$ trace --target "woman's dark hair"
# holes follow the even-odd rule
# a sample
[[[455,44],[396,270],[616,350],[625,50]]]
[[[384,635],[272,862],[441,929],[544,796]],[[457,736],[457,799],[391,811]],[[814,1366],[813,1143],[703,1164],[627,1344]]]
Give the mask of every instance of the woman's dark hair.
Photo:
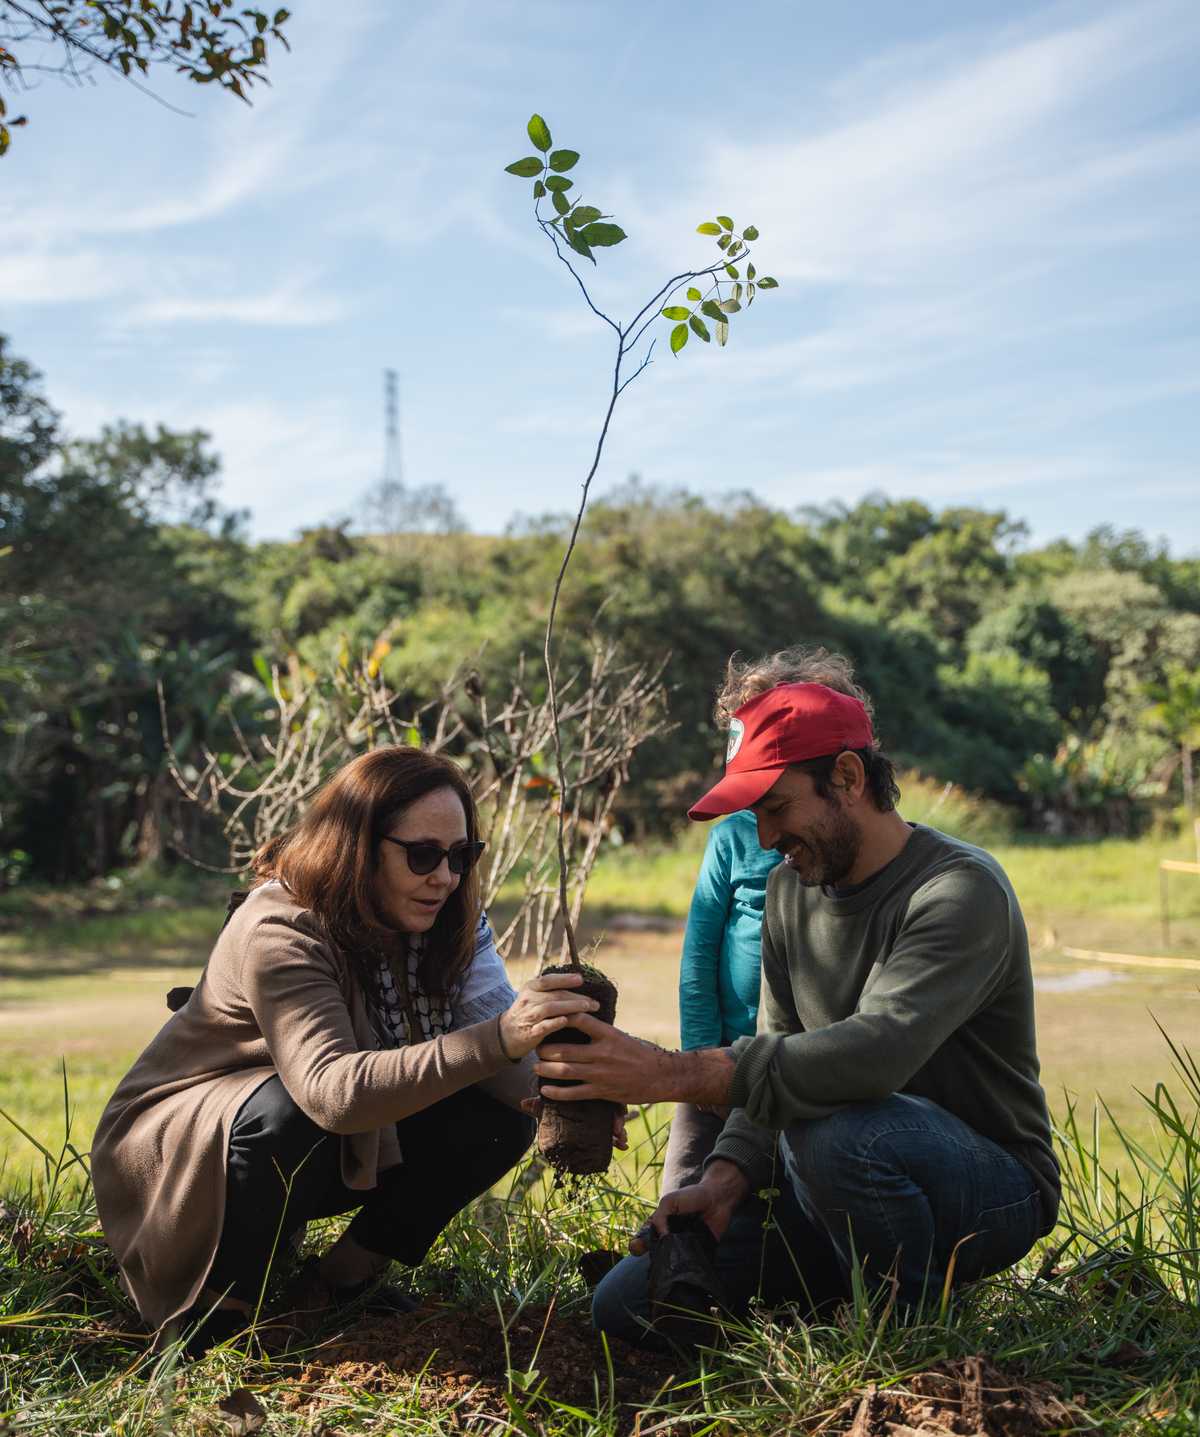
[[[254,866],[257,883],[278,878],[299,904],[313,912],[331,939],[346,956],[369,995],[376,993],[375,969],[380,958],[405,951],[405,938],[382,918],[375,894],[380,842],[397,815],[428,794],[448,786],[462,801],[469,843],[478,840],[479,821],[471,789],[461,770],[449,759],[414,748],[397,746],[375,749],[356,758],[336,772],[318,792],[300,822],[259,850]],[[453,992],[473,958],[482,905],[478,869],[471,869],[448,898],[427,936],[417,976],[424,992],[442,1000]]]
[[[877,746],[849,750],[863,762],[866,778],[866,785],[875,807],[883,813],[894,810],[901,797],[893,763]],[[810,774],[816,795],[824,800],[833,800],[835,789],[832,778],[838,754],[831,754],[793,763],[789,767]]]

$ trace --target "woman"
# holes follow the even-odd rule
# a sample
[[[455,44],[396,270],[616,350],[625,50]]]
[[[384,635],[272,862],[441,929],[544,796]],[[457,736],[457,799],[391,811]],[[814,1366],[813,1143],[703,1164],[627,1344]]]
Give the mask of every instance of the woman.
[[[483,848],[470,786],[452,761],[396,746],[364,754],[340,770],[319,792],[301,822],[258,855],[255,884],[221,932],[199,983],[125,1076],[101,1117],[92,1150],[92,1173],[101,1223],[142,1317],[156,1330],[174,1319],[195,1328],[188,1349],[195,1353],[237,1331],[260,1303],[272,1256],[301,1234],[308,1220],[359,1209],[347,1229],[310,1272],[306,1304],[337,1306],[362,1294],[392,1259],[418,1264],[450,1217],[514,1166],[532,1139],[532,1124],[518,1108],[532,1086],[526,1054],[595,1003],[569,991],[579,975],[540,976],[514,995],[481,910],[475,866]]]

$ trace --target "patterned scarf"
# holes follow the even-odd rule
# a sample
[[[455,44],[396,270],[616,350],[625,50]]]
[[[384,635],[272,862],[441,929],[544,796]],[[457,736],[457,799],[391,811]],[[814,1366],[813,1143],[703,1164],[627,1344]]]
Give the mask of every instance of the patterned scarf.
[[[397,981],[397,968],[385,957],[379,959],[378,974],[380,1035],[388,1047],[401,1047],[415,1042],[428,1041],[449,1031],[454,1018],[448,999],[437,1000],[423,990],[417,975],[424,952],[424,939],[422,935],[414,935],[407,940],[405,960]]]

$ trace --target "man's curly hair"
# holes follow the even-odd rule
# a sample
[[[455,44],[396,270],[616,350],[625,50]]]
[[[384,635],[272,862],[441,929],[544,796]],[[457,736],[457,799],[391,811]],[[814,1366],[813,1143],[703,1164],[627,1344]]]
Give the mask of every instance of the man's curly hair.
[[[735,711],[765,691],[784,683],[817,683],[860,700],[873,720],[873,706],[868,695],[855,680],[853,664],[848,658],[819,647],[796,645],[757,659],[743,660],[736,650],[727,663],[724,682],[716,697],[714,713],[719,726],[727,729]]]
[[[724,681],[715,699],[714,714],[718,725],[727,729],[735,712],[760,694],[784,683],[817,683],[861,701],[873,723],[873,706],[869,695],[855,680],[851,659],[820,647],[797,645],[757,659],[743,660],[737,651],[728,660]],[[853,750],[863,762],[869,790],[876,807],[884,813],[893,810],[901,797],[892,762],[875,744],[868,748]],[[791,765],[812,775],[817,796],[828,799],[833,795],[832,772],[837,755],[828,755]]]

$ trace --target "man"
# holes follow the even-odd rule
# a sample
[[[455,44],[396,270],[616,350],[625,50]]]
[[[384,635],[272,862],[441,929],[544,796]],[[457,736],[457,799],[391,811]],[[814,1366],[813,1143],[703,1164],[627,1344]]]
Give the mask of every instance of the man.
[[[1001,867],[986,852],[900,818],[892,766],[876,746],[866,708],[857,698],[814,683],[781,683],[738,708],[731,722],[726,774],[688,813],[700,820],[752,807],[761,845],[785,856],[769,879],[762,936],[762,989],[757,1034],[724,1048],[670,1053],[582,1015],[575,1022],[593,1041],[580,1047],[546,1042],[536,1065],[548,1098],[644,1103],[670,1101],[733,1109],[699,1183],[663,1196],[650,1222],[663,1235],[670,1215],[699,1214],[719,1241],[715,1262],[734,1310],[755,1297],[820,1306],[849,1295],[856,1266],[872,1289],[891,1279],[902,1309],[911,1310],[946,1286],[999,1271],[1021,1258],[1055,1222],[1060,1187],[1035,1045],[1032,980],[1027,938],[1017,899]],[[642,1235],[595,1292],[596,1325],[635,1342],[646,1334],[648,1257]]]

